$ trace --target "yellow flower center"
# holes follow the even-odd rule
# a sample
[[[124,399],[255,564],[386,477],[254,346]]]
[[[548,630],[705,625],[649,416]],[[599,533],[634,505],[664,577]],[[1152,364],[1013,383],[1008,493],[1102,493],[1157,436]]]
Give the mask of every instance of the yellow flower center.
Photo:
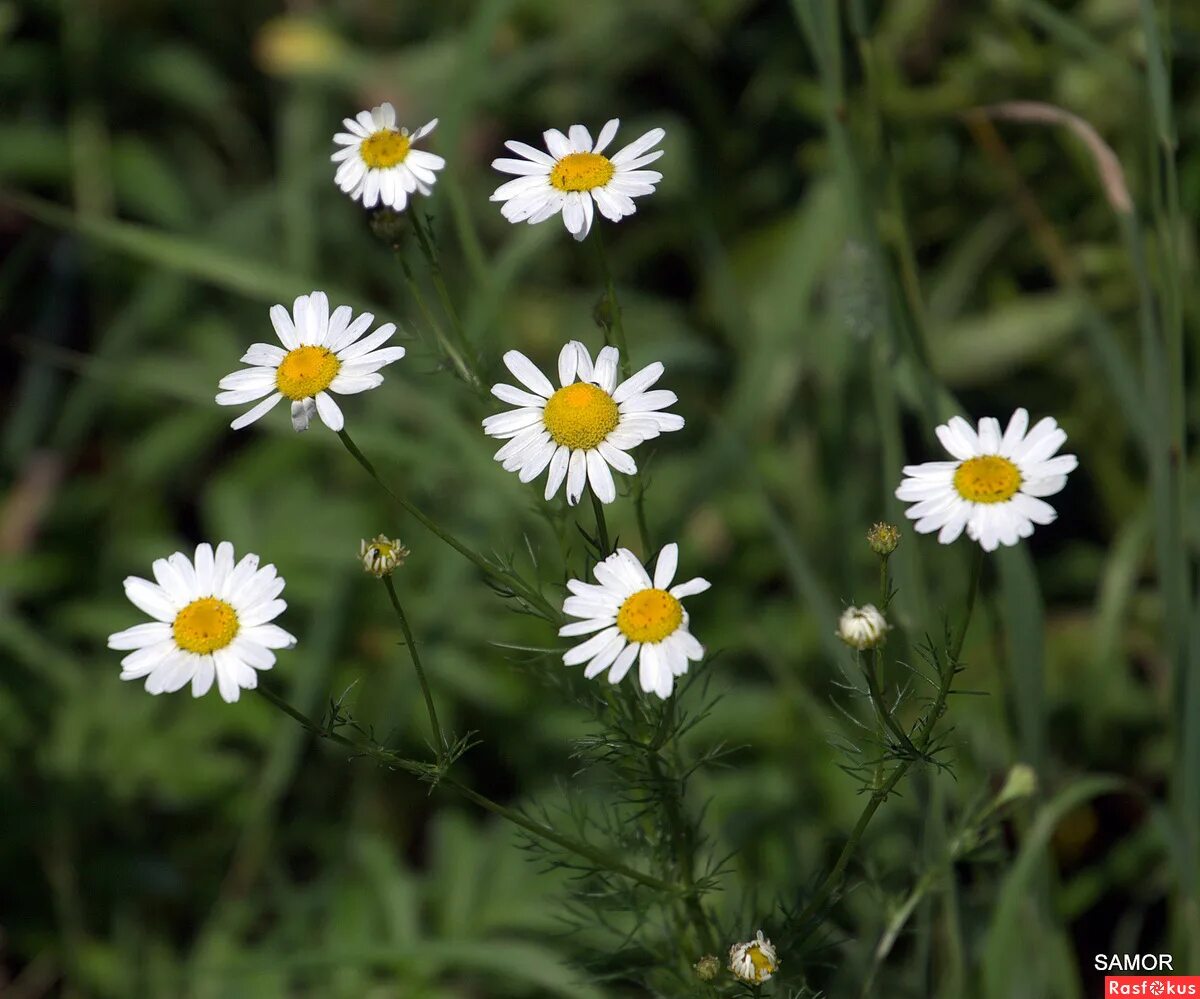
[[[304,346],[292,350],[285,356],[277,368],[276,381],[279,391],[294,401],[311,397],[326,389],[338,373],[341,363],[333,353],[324,347]]]
[[[224,601],[213,597],[206,597],[193,601],[177,613],[173,625],[174,640],[179,647],[187,651],[200,654],[207,654],[225,647],[233,641],[239,630],[238,617],[232,606]]]
[[[373,169],[387,169],[402,163],[409,153],[411,142],[409,135],[392,129],[384,129],[374,133],[363,141],[360,146],[360,156],[367,167]]]
[[[954,485],[960,496],[971,502],[988,504],[1007,501],[1017,492],[1021,484],[1021,475],[1016,465],[1007,459],[996,455],[986,455],[965,460],[956,470],[954,476]]]
[[[674,633],[682,623],[683,611],[680,601],[664,590],[652,588],[639,591],[626,598],[618,611],[617,627],[631,642],[644,643],[657,643]]]
[[[556,189],[569,192],[588,191],[607,184],[614,174],[615,168],[608,158],[599,154],[588,152],[570,153],[557,161],[551,171],[550,182]]]
[[[747,950],[747,955],[753,967],[755,976],[758,980],[762,980],[763,975],[773,973],[777,967],[776,962],[756,943],[752,943]]]
[[[620,417],[618,407],[609,394],[597,386],[588,383],[578,382],[557,390],[546,403],[543,418],[544,424],[554,441],[573,450],[594,450],[617,427]]]

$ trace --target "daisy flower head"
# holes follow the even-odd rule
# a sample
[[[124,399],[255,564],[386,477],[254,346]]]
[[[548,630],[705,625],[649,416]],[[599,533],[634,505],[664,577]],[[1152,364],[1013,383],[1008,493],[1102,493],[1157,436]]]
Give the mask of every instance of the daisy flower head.
[[[861,607],[847,607],[840,617],[836,634],[846,644],[859,651],[864,651],[878,647],[883,641],[890,626],[881,612],[872,604],[867,604]]]
[[[214,550],[208,542],[196,546],[194,560],[179,551],[152,564],[155,582],[132,576],[125,579],[124,590],[131,603],[155,620],[109,635],[108,648],[130,652],[121,660],[123,681],[145,678],[145,689],[152,694],[178,690],[190,681],[194,697],[204,696],[215,682],[224,701],[237,702],[241,690],[257,687],[257,671],[271,669],[276,659],[273,650],[294,647],[296,639],[272,622],[287,606],[279,597],[285,585],[272,564],[260,568],[258,555],[248,554],[235,564],[233,545],[222,541]]]
[[[663,128],[652,129],[610,157],[603,154],[616,135],[620,119],[611,119],[603,126],[594,144],[587,128],[580,124],[572,125],[566,135],[556,129],[548,129],[543,136],[548,153],[521,142],[509,141],[504,145],[522,158],[497,158],[492,165],[497,171],[518,176],[502,185],[490,196],[492,201],[504,202],[501,213],[511,222],[541,223],[561,211],[566,228],[579,241],[590,232],[595,210],[614,223],[637,211],[633,198],[653,193],[663,175],[643,168],[660,157],[664,151],[654,149],[666,134]]]
[[[252,365],[221,378],[216,402],[221,405],[237,405],[262,400],[231,423],[232,429],[240,429],[258,420],[285,397],[290,400],[292,425],[297,432],[306,430],[315,412],[331,430],[340,431],[344,424],[343,414],[330,393],[349,395],[373,389],[384,381],[379,369],[405,356],[404,346],[383,347],[396,331],[395,324],[385,323],[368,336],[362,337],[375,319],[369,312],[354,318],[349,306],[340,306],[330,314],[327,296],[320,291],[296,298],[291,313],[281,304],[271,307],[270,318],[282,347],[263,343],[253,344],[240,361]]]
[[[678,546],[674,542],[663,547],[656,562],[653,580],[631,550],[621,548],[594,567],[596,585],[573,579],[566,583],[570,592],[563,605],[565,615],[582,619],[561,627],[560,637],[591,636],[562,655],[564,664],[570,666],[586,662],[585,677],[590,679],[609,669],[608,681],[619,684],[636,660],[639,664],[639,682],[642,690],[665,699],[671,694],[674,678],[688,672],[689,662],[702,660],[705,650],[688,630],[689,619],[681,600],[707,590],[711,584],[700,576],[672,586],[677,567]]]
[[[769,980],[780,965],[776,950],[770,940],[765,938],[760,929],[753,940],[735,944],[730,948],[729,959],[729,968],[735,977],[748,984],[757,985]]]
[[[338,166],[334,179],[340,189],[369,209],[379,203],[399,211],[404,211],[410,194],[430,195],[436,179],[436,173],[445,167],[444,157],[414,148],[414,144],[432,132],[438,123],[436,117],[412,133],[406,128],[397,128],[395,108],[386,102],[368,111],[362,111],[354,118],[345,118],[343,123],[347,131],[335,134],[333,139],[341,148],[330,157]]]
[[[610,468],[632,476],[638,469],[627,450],[664,432],[682,429],[683,417],[661,411],[678,401],[674,392],[652,388],[666,369],[657,361],[617,384],[618,353],[615,347],[602,348],[594,361],[583,343],[571,340],[561,349],[558,360],[559,389],[523,354],[512,349],[503,356],[504,363],[525,389],[502,383],[492,386],[492,395],[518,408],[484,418],[483,427],[487,435],[508,441],[493,455],[507,471],[517,471],[522,482],[530,482],[549,468],[544,497],[549,502],[565,480],[568,504],[578,504],[586,482],[600,501],[611,504],[617,496]]]
[[[1025,408],[1016,409],[1003,433],[996,418],[981,418],[976,429],[957,415],[935,429],[939,439],[954,460],[904,466],[905,477],[894,495],[912,504],[905,512],[919,534],[937,531],[940,544],[951,544],[964,531],[986,551],[993,551],[1000,545],[1012,546],[1033,533],[1034,525],[1046,525],[1057,519],[1055,509],[1041,498],[1060,492],[1078,463],[1076,456],[1055,454],[1066,441],[1066,433],[1048,416],[1029,428],[1029,416]]]

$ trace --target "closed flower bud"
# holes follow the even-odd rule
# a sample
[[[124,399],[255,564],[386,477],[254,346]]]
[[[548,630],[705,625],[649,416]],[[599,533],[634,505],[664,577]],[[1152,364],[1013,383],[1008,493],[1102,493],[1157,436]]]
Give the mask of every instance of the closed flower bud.
[[[720,971],[720,963],[718,958],[713,955],[705,955],[693,965],[696,974],[699,979],[706,982],[712,981],[716,978]]]
[[[402,565],[410,552],[398,540],[391,540],[382,534],[370,541],[362,540],[360,546],[360,557],[365,571],[379,578],[390,575],[396,568]]]
[[[1014,801],[1034,795],[1037,791],[1038,782],[1036,773],[1032,767],[1023,763],[1017,763],[1010,769],[1005,783],[997,796],[993,807],[999,808]]]
[[[868,544],[873,552],[882,557],[890,556],[896,549],[900,541],[901,534],[897,527],[887,523],[880,522],[873,525],[867,533]]]
[[[399,250],[410,229],[406,216],[403,212],[397,211],[389,207],[382,207],[373,211],[369,217],[369,226],[375,236],[394,250]]]
[[[844,611],[839,620],[837,635],[844,643],[857,650],[862,651],[875,648],[882,644],[890,627],[883,615],[874,605],[868,604],[861,607],[849,607]]]

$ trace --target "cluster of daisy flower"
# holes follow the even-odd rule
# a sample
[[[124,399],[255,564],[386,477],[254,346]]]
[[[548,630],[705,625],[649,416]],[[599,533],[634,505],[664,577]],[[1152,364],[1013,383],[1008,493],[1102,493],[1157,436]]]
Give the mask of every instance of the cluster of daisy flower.
[[[503,441],[494,459],[526,483],[546,474],[544,498],[551,501],[563,486],[568,505],[579,503],[586,488],[602,504],[618,497],[613,473],[635,476],[639,468],[629,451],[662,434],[683,429],[684,418],[668,410],[679,400],[673,391],[656,387],[666,370],[657,360],[622,380],[618,349],[606,345],[594,358],[584,344],[570,340],[558,353],[556,386],[526,355],[510,349],[502,360],[518,384],[498,383],[491,394],[512,408],[483,419],[484,434]],[[256,671],[271,668],[276,650],[295,640],[270,622],[284,610],[282,578],[250,554],[234,566],[232,546],[199,544],[191,561],[181,551],[153,563],[154,582],[130,576],[125,585],[129,600],[155,620],[111,635],[110,647],[130,652],[122,661],[122,678],[143,678],[152,694],[190,684],[198,697],[215,683],[226,701],[256,685]],[[988,551],[1017,542],[1056,517],[1045,498],[1061,490],[1077,459],[1057,454],[1067,436],[1049,416],[1030,428],[1027,411],[1018,408],[1002,433],[997,420],[986,417],[974,428],[957,416],[935,430],[953,460],[906,466],[896,497],[912,504],[907,511],[918,533],[936,533],[944,545],[965,533]],[[246,366],[220,379],[217,404],[251,407],[231,421],[234,430],[250,426],[287,398],[294,430],[306,431],[315,416],[334,432],[343,432],[344,416],[335,396],[353,395],[382,385],[381,369],[405,357],[405,347],[388,344],[397,328],[388,322],[372,330],[374,316],[331,305],[324,291],[314,291],[268,310],[278,343],[252,343],[240,360]],[[682,600],[710,587],[699,577],[674,585],[679,549],[672,542],[659,552],[652,576],[634,552],[621,547],[593,568],[595,583],[572,578],[562,612],[575,620],[559,629],[561,637],[583,639],[563,654],[563,662],[618,684],[637,661],[639,687],[664,699],[705,649],[692,635]],[[576,240],[589,235],[596,211],[614,223],[636,212],[635,198],[652,193],[663,175],[645,168],[662,156],[663,128],[652,129],[609,156],[620,122],[611,118],[594,138],[582,124],[543,132],[545,151],[515,140],[504,143],[517,158],[497,158],[492,167],[513,176],[491,195],[508,221],[536,224],[559,214]],[[437,118],[412,131],[398,125],[395,108],[385,103],[344,120],[345,131],[334,135],[335,184],[363,206],[404,210],[413,195],[430,196],[445,159],[416,146],[436,128]],[[889,626],[875,607],[849,608],[838,626],[841,637],[857,649],[880,644]],[[367,571],[385,577],[408,555],[399,542],[379,536],[359,552]]]

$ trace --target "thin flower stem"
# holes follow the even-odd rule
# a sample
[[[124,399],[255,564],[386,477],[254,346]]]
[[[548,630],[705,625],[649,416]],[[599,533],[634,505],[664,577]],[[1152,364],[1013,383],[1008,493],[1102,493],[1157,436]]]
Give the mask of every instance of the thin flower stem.
[[[681,886],[630,867],[599,848],[560,833],[548,826],[486,797],[449,775],[442,774],[436,783],[449,786],[468,800],[538,837],[614,873],[661,892],[678,896],[683,890]],[[255,691],[275,707],[295,720],[311,733],[413,774],[423,773],[425,768],[415,761],[405,759],[366,739],[351,739],[305,715],[269,688],[260,684]]]
[[[695,846],[691,829],[684,815],[679,782],[665,773],[659,751],[663,734],[670,729],[670,719],[674,712],[675,698],[673,693],[663,708],[663,717],[655,738],[647,747],[647,757],[651,776],[661,790],[661,799],[672,852],[678,865],[680,878],[685,891],[683,902],[687,917],[697,935],[700,948],[711,952],[719,948],[712,925],[705,912],[695,878]]]
[[[612,330],[620,356],[622,379],[628,379],[632,372],[632,365],[624,328],[622,312],[604,244],[601,228],[597,227],[595,231],[609,314],[608,328]],[[653,550],[645,509],[645,493],[643,479],[639,473],[634,479],[634,501],[639,537],[645,557],[649,557]]]
[[[408,263],[403,257],[398,255],[409,290],[421,313],[437,341],[439,347],[453,365],[459,376],[474,388],[479,389],[481,385],[480,379],[469,366],[466,357],[450,342],[426,303],[423,293]]]
[[[538,590],[515,574],[497,566],[441,528],[422,511],[408,500],[390,488],[382,479],[372,464],[343,429],[337,433],[347,450],[389,497],[431,532],[472,562],[488,576],[510,590],[549,621],[558,622],[563,616],[541,594]]]
[[[608,260],[601,227],[595,229],[599,257],[609,313],[609,325],[616,341],[616,346],[620,352],[622,377],[626,379],[632,374],[631,362],[623,322],[622,312]]]
[[[961,626],[950,657],[952,662],[957,662],[962,651],[977,595],[984,559],[983,550],[980,546],[977,551],[972,566],[969,581],[964,614]]]
[[[648,558],[655,550],[648,526],[645,508],[645,495],[640,476],[635,486],[634,501],[638,532],[644,555]]]
[[[796,919],[796,925],[803,926],[819,913],[840,884],[847,868],[873,816],[919,757],[911,754],[899,761],[884,784],[873,791],[832,868]],[[939,688],[931,709],[921,722],[911,743],[922,753],[927,749],[937,723],[945,713],[946,705],[973,610],[983,563],[983,553],[981,548],[973,564],[962,623],[947,660],[943,665]]]
[[[880,757],[876,767],[874,786],[878,789],[884,783],[885,756],[882,751],[886,730],[895,724],[887,710],[884,700],[884,663],[882,642],[873,648],[871,654],[872,661],[871,667],[874,683],[872,698],[876,700],[878,719],[877,734],[881,749]],[[888,555],[880,555],[880,594],[879,611],[886,615],[888,608],[889,589],[888,566]]]
[[[444,311],[449,319],[469,374],[469,381],[476,387],[481,387],[483,383],[471,364],[472,353],[460,318],[444,279],[435,243],[432,238],[432,223],[424,211],[414,207],[412,217],[413,225],[421,250],[429,265],[434,286]]]
[[[417,645],[395,588],[391,575],[384,575],[382,579],[400,624],[421,689],[425,700],[439,764],[444,761],[448,745],[441,728],[430,688],[417,651]]]
[[[601,558],[607,557],[613,550],[611,545],[602,501],[589,489],[595,518],[598,541],[602,553]]]

